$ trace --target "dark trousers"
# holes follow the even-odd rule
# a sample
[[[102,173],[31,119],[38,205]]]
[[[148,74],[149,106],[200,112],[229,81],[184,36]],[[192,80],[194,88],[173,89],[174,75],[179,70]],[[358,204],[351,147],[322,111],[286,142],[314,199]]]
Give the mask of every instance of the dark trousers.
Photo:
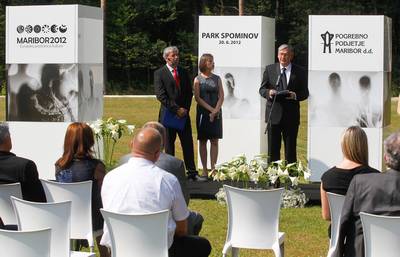
[[[174,237],[173,243],[169,249],[169,257],[208,257],[211,251],[211,246],[208,240],[202,237],[196,236],[184,236],[180,237]]]
[[[280,160],[281,142],[283,138],[285,150],[285,159],[288,163],[292,163],[297,161],[296,143],[297,139],[298,129],[298,124],[290,124],[282,122],[276,125],[272,124],[268,130],[268,153],[270,162]]]
[[[197,174],[196,168],[194,160],[194,151],[192,135],[192,131],[190,117],[188,117],[183,131],[181,131],[171,128],[166,128],[167,136],[165,147],[165,152],[170,155],[175,156],[175,145],[176,135],[178,134],[181,144],[183,152],[185,166],[188,172],[187,176],[193,176]]]

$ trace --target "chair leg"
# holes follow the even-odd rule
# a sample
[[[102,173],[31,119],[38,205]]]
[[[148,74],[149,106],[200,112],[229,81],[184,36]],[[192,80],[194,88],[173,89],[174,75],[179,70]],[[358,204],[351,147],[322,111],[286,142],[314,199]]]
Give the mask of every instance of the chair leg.
[[[275,255],[275,257],[284,257],[284,244],[282,243],[281,245],[275,244],[273,245],[272,249]]]
[[[239,257],[239,249],[240,248],[232,247],[232,257]]]
[[[221,256],[225,257],[227,256],[227,252],[231,249],[231,245],[228,241],[224,246],[222,252],[223,255]]]
[[[284,257],[284,244],[282,241],[282,244],[280,246],[281,257]]]

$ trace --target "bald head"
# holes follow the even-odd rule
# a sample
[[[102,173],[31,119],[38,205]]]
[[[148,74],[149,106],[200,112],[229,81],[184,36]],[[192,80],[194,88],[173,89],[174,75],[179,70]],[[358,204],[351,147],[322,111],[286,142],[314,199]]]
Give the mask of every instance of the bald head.
[[[142,128],[134,138],[132,145],[132,154],[134,157],[138,157],[146,159],[155,162],[158,158],[160,153],[162,140],[160,133],[154,128],[146,127],[147,128]]]
[[[163,150],[165,145],[166,135],[166,130],[164,126],[160,123],[155,121],[151,121],[146,123],[143,125],[143,128],[153,128],[157,130],[160,134],[162,139],[161,150]]]

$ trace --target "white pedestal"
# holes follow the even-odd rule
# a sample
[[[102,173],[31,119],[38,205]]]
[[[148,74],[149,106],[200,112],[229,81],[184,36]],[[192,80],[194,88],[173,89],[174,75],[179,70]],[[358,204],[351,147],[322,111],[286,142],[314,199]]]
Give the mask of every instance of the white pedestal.
[[[78,5],[39,5],[37,6],[14,6],[6,8],[6,62],[8,67],[7,100],[7,121],[9,122],[13,144],[13,152],[22,157],[32,159],[37,164],[40,177],[45,178],[54,178],[54,163],[62,154],[65,131],[70,122],[79,121],[93,121],[103,116],[103,14],[100,8]]]
[[[390,124],[391,48],[391,20],[383,16],[309,16],[309,87],[310,95],[308,105],[308,159],[312,174],[311,181],[320,181],[321,176],[326,170],[340,162],[342,158],[342,153],[340,143],[342,134],[347,127],[354,125],[362,126],[368,136],[369,150],[369,165],[379,170],[383,170],[383,131]]]
[[[199,57],[204,53],[210,53],[214,56],[215,66],[214,73],[221,77],[224,88],[225,99],[222,107],[223,123],[223,138],[220,142],[219,149],[218,163],[229,161],[236,155],[244,154],[251,159],[254,155],[267,152],[267,138],[264,134],[265,122],[264,124],[265,102],[260,96],[258,92],[262,79],[262,75],[266,65],[274,62],[275,26],[274,19],[258,16],[199,16]],[[198,167],[202,167],[199,156],[198,161]]]

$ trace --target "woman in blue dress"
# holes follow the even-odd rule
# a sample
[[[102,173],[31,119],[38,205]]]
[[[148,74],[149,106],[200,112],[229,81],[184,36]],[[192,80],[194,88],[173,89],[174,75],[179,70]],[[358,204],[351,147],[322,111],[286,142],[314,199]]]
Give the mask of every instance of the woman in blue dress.
[[[91,128],[86,123],[74,122],[68,126],[65,137],[64,144],[64,152],[61,158],[55,163],[56,169],[56,180],[65,183],[78,182],[90,180],[93,181],[92,188],[92,221],[94,233],[100,254],[100,257],[108,257],[109,255],[108,248],[99,244],[103,231],[103,225],[104,221],[100,212],[100,208],[102,208],[101,189],[103,179],[106,173],[104,164],[100,160],[93,158],[93,153],[92,149],[94,144],[94,136]]]
[[[199,64],[200,73],[194,80],[194,91],[195,99],[197,103],[196,124],[198,135],[200,156],[203,169],[202,175],[199,181],[206,181],[208,176],[207,163],[207,141],[210,140],[210,157],[211,171],[214,171],[218,156],[218,142],[222,137],[222,118],[221,109],[224,98],[224,94],[221,80],[219,76],[213,74],[214,66],[214,57],[210,54],[203,54],[200,59]]]

